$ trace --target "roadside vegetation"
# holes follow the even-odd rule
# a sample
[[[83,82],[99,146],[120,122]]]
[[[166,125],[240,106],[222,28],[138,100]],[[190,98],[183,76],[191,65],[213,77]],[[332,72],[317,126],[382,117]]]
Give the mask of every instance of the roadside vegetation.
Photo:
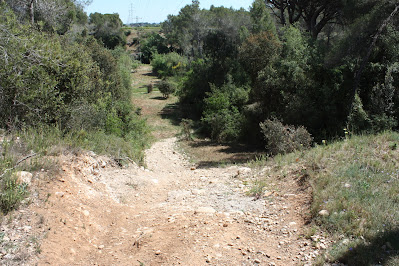
[[[305,189],[311,188],[312,200],[308,217],[310,222],[307,237],[322,232],[334,239],[334,244],[325,251],[315,262],[319,265],[323,265],[325,261],[330,262],[340,262],[350,265],[397,265],[399,261],[399,213],[397,207],[399,200],[399,155],[398,150],[399,134],[395,132],[385,132],[375,135],[363,135],[347,137],[346,139],[323,144],[310,149],[273,157],[257,164],[268,166],[263,179],[257,180],[253,191],[259,193],[268,188],[268,185],[276,179],[283,181],[289,179],[294,179]]]
[[[2,129],[0,145],[1,205],[1,213],[6,213],[16,207],[26,193],[26,184],[17,181],[14,172],[31,169],[30,165],[51,156],[67,151],[84,149],[122,159],[134,160],[140,163],[143,159],[143,151],[147,145],[149,133],[145,121],[137,114],[136,109],[131,103],[131,71],[138,65],[129,53],[125,53],[125,33],[118,15],[91,14],[90,19],[83,11],[83,6],[74,1],[37,1],[30,7],[19,1],[6,1],[0,4],[0,47],[3,52],[0,58],[0,128]],[[30,158],[23,162],[17,163],[30,154],[35,154],[34,158]]]

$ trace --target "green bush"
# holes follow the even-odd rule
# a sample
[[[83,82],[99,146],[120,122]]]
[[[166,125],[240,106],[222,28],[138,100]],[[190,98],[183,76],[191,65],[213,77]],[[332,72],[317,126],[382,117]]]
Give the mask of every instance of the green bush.
[[[0,210],[2,214],[6,214],[12,210],[18,207],[18,206],[28,193],[27,184],[23,183],[21,184],[17,182],[17,178],[13,176],[8,172],[0,181]]]
[[[35,31],[23,24],[19,23],[11,11],[6,11],[6,7],[1,7],[0,20],[0,44],[7,52],[8,57],[0,57],[0,127],[10,130],[28,127],[55,126],[65,133],[84,130],[89,132],[100,130],[107,134],[113,134],[119,137],[126,138],[131,135],[145,134],[141,127],[136,127],[142,121],[135,113],[135,107],[130,103],[131,83],[130,73],[134,63],[131,56],[121,48],[111,51],[103,47],[103,45],[92,37],[82,38],[76,42],[72,42],[63,36],[51,35]]]
[[[148,36],[144,37],[144,40],[141,41],[141,50],[142,54],[141,59],[142,63],[146,63],[146,64],[150,63],[153,58],[155,54],[165,54],[169,52],[169,49],[166,43],[166,39],[157,33],[152,33]]]
[[[163,54],[161,54],[155,53],[152,60],[151,59],[151,64],[153,68],[153,70],[159,77],[164,78],[174,76],[181,75],[185,72],[188,59],[174,52],[173,53]]]
[[[273,154],[281,154],[288,153],[292,152],[296,150],[300,150],[308,148],[311,146],[313,139],[311,136],[303,126],[296,128],[292,126],[287,126],[282,124],[279,120],[275,119],[271,120],[269,119],[260,124],[261,130],[264,135],[267,144],[266,148]]]
[[[160,81],[157,86],[158,86],[159,91],[162,93],[164,98],[168,98],[170,94],[172,94],[176,92],[176,85],[165,79],[164,79]]]
[[[233,84],[232,77],[228,76],[228,82],[219,88],[214,85],[211,85],[211,92],[207,94],[209,96],[204,100],[205,106],[202,121],[205,124],[205,128],[209,131],[212,139],[221,142],[239,140],[242,136],[245,119],[243,112],[243,109],[249,98],[247,87],[238,87]]]

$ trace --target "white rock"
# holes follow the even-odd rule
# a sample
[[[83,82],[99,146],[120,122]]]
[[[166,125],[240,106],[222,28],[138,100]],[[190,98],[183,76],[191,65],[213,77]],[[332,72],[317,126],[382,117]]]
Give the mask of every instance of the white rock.
[[[343,239],[342,242],[343,245],[348,245],[350,243],[349,239]]]
[[[63,192],[55,192],[55,195],[58,197],[62,197],[66,194]]]
[[[204,193],[204,190],[194,189],[190,191],[192,192],[191,193],[194,195],[200,195]]]
[[[238,170],[237,174],[240,176],[247,175],[251,173],[252,169],[247,167],[240,167]]]
[[[328,211],[329,210],[321,210],[321,212],[320,210],[318,214],[321,216],[329,216],[330,215]]]
[[[16,172],[15,175],[17,178],[17,182],[20,183],[27,183],[25,184],[30,185],[32,180],[33,175],[32,174],[32,173],[24,171],[18,171],[20,172]]]
[[[202,213],[211,214],[216,213],[216,210],[214,208],[210,207],[200,207],[194,212],[197,213]]]

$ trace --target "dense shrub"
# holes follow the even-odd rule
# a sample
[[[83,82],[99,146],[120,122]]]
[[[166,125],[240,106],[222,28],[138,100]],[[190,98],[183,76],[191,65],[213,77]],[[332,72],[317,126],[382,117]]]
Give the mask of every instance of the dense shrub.
[[[118,14],[101,14],[97,12],[90,14],[90,22],[92,29],[92,34],[96,39],[101,41],[104,45],[106,47],[110,49],[114,49],[118,46],[123,46],[126,42],[126,37],[122,28],[123,23],[120,18]]]
[[[303,126],[298,127],[290,126],[283,125],[279,120],[275,119],[269,119],[260,124],[261,129],[267,142],[266,148],[270,153],[275,154],[281,154],[288,153],[292,152],[296,150],[300,150],[308,148],[311,146],[313,138],[311,136]]]
[[[134,115],[134,109],[130,102],[131,82],[130,74],[133,63],[132,58],[122,50],[117,50],[112,53],[92,37],[82,39],[79,43],[66,41],[65,37],[37,32],[18,22],[12,12],[3,7],[0,17],[0,44],[7,52],[7,57],[0,57],[0,127],[10,129],[43,124],[52,125],[57,125],[63,130],[103,130],[107,133],[123,137],[129,135],[132,130],[136,130],[133,125],[138,118]]]
[[[204,124],[206,129],[210,134],[212,139],[221,142],[238,140],[242,135],[245,118],[243,114],[243,109],[248,100],[248,88],[242,87],[238,87],[233,84],[232,77],[229,75],[228,82],[219,88],[214,85],[211,85],[211,92],[206,94],[209,96],[204,100],[205,106],[202,121]]]
[[[164,79],[160,81],[157,86],[160,92],[162,93],[164,98],[168,98],[170,94],[172,94],[176,92],[176,85],[165,79]]]
[[[169,49],[166,43],[166,39],[157,33],[153,33],[148,36],[145,36],[143,41],[142,39],[141,44],[141,62],[146,64],[150,63],[152,59],[153,59],[155,54],[164,54],[169,52]]]
[[[185,72],[187,64],[187,58],[180,55],[174,52],[166,54],[161,54],[155,53],[152,60],[151,59],[151,64],[153,68],[153,70],[159,77],[164,78],[174,76],[181,75]]]

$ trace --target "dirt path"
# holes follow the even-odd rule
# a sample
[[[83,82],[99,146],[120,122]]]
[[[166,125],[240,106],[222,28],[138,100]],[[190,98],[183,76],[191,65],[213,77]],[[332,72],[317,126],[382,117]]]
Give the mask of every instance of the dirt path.
[[[167,137],[155,143],[146,153],[146,169],[136,165],[120,168],[116,166],[108,159],[91,153],[79,156],[69,155],[61,158],[63,173],[57,180],[42,185],[41,198],[47,197],[43,206],[30,206],[37,216],[43,217],[41,226],[46,232],[46,238],[42,241],[40,254],[37,261],[38,265],[243,265],[300,265],[308,263],[318,253],[303,236],[303,218],[305,195],[294,182],[289,184],[270,184],[271,191],[256,200],[246,194],[255,179],[263,173],[262,169],[255,170],[240,166],[198,168],[181,153],[176,137]],[[157,108],[161,110],[165,107],[152,107],[143,107],[143,112],[150,116],[155,116],[148,108]],[[160,99],[144,99],[159,105]],[[157,121],[161,125],[166,121]]]

